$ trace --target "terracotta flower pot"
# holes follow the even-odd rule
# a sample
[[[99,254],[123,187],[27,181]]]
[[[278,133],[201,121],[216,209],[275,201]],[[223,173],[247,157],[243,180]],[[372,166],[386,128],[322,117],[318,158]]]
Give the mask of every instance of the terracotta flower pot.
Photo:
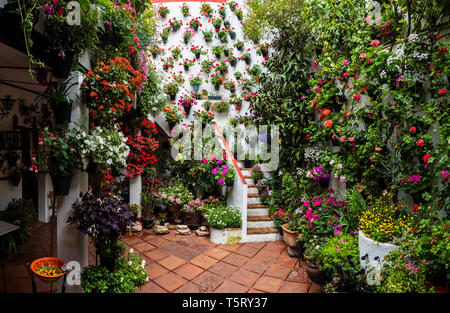
[[[288,247],[288,255],[292,257],[299,257],[301,253],[299,245],[297,242],[297,238],[298,236],[297,231],[293,231],[289,230],[289,224],[287,223],[282,225],[283,235],[283,239],[286,244]]]
[[[307,264],[306,271],[310,280],[320,285],[324,284],[325,281],[324,272],[317,267],[317,266],[310,264],[307,261]]]

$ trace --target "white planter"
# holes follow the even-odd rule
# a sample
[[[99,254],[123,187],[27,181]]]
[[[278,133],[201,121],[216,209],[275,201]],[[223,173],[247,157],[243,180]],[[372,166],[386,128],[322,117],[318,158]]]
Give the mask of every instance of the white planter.
[[[371,280],[373,284],[379,284],[379,273],[384,263],[385,263],[384,258],[389,252],[394,250],[398,248],[398,246],[388,243],[381,243],[373,240],[365,236],[363,232],[359,231],[358,237],[358,241],[360,257],[360,262],[368,274],[368,281],[369,285]],[[362,261],[362,259],[367,253],[367,259]]]
[[[240,243],[242,240],[242,228],[231,228],[219,229],[210,227],[210,240],[215,243],[218,244],[227,244]]]

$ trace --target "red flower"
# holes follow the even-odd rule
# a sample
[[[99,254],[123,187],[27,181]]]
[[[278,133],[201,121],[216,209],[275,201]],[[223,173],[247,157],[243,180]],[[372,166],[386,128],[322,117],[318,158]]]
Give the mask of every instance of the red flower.
[[[423,139],[419,139],[417,142],[417,144],[419,147],[423,147],[424,145],[424,140]]]
[[[357,94],[353,96],[353,99],[356,101],[360,100],[361,96],[358,94]]]
[[[426,163],[428,163],[428,159],[432,156],[430,154],[426,154],[423,158],[423,161]]]
[[[418,231],[418,229],[416,228],[412,228],[411,231],[412,232],[414,233]]]
[[[439,91],[439,95],[445,94],[447,91],[445,88],[443,88]]]
[[[414,126],[410,127],[410,130],[409,130],[411,133],[416,131],[416,127],[412,127]]]
[[[419,210],[419,205],[415,204],[414,204],[412,209],[413,209],[414,212],[418,212]]]

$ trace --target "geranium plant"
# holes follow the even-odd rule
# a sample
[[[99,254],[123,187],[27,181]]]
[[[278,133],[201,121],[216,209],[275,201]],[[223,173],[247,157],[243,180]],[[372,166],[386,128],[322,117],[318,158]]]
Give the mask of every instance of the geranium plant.
[[[206,4],[208,3],[203,3],[201,7],[201,14],[204,16],[208,17],[212,17],[212,15],[214,11],[211,6],[212,5]]]
[[[203,26],[202,25],[199,20],[198,18],[193,18],[189,23],[189,27],[195,31],[198,31],[199,27]]]
[[[163,18],[167,17],[167,16],[170,12],[170,10],[165,6],[160,6],[158,10],[158,14]]]
[[[203,31],[203,35],[206,42],[208,43],[212,42],[213,34],[213,32],[211,31]]]
[[[181,205],[181,206],[193,200],[195,198],[194,197],[187,187],[182,185],[183,184],[175,184],[177,185],[167,187],[165,188],[161,188],[159,191],[160,198],[163,203],[167,205]]]

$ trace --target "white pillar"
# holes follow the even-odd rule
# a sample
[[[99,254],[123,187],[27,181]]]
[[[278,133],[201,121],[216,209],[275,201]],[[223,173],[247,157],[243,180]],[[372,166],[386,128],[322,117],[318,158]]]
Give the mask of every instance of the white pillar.
[[[38,220],[45,223],[49,223],[51,216],[52,212],[51,211],[51,207],[49,193],[53,189],[51,180],[50,175],[46,174],[38,174],[38,195],[39,193],[38,202]]]
[[[59,204],[57,210],[57,256],[67,262],[76,261],[80,263],[81,269],[88,265],[88,236],[80,234],[74,225],[68,225],[67,218],[73,214],[72,204],[80,200],[79,196],[80,192],[85,193],[88,188],[88,173],[76,170],[72,179],[69,194],[63,197],[58,197]],[[88,114],[85,103],[81,103],[81,93],[80,88],[83,77],[80,72],[72,72],[68,79],[71,82],[77,82],[77,85],[73,86],[68,97],[73,100],[72,111],[72,123],[69,124],[69,128],[76,128],[75,122],[81,125],[88,126]],[[83,292],[79,286],[66,286],[66,292]],[[58,287],[61,288],[62,279]]]
[[[140,205],[141,203],[142,182],[141,174],[133,177],[130,180],[130,186],[129,193],[130,191],[129,203],[132,204],[136,204]],[[141,212],[139,212],[138,217],[141,217]]]

